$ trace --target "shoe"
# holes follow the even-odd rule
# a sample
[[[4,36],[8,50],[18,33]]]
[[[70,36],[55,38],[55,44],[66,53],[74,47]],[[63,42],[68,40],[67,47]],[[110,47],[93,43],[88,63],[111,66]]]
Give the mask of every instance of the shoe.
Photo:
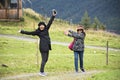
[[[78,70],[77,72],[76,70],[75,74],[79,74]]]
[[[45,76],[48,75],[44,72],[40,72],[39,75],[41,76]]]
[[[81,71],[84,72],[86,71],[82,68]]]

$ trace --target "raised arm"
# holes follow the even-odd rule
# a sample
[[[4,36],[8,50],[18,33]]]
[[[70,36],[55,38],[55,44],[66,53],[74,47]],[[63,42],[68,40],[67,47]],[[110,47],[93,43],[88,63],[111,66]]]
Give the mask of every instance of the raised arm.
[[[76,38],[84,39],[85,35],[82,33],[78,34],[78,33],[71,30],[69,30],[69,32],[68,36],[70,36]]]
[[[49,29],[51,25],[54,20],[54,19],[57,14],[56,10],[53,10],[52,12],[52,16],[49,21],[47,25],[47,29]]]

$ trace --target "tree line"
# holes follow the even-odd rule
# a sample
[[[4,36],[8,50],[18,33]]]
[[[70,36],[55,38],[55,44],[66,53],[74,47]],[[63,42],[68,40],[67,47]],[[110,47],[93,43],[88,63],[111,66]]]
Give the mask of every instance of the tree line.
[[[78,24],[84,25],[84,28],[87,29],[100,30],[105,30],[106,26],[99,20],[97,16],[95,16],[93,22],[91,22],[91,20],[90,16],[89,16],[87,11],[86,10],[82,18],[81,19],[80,23]]]

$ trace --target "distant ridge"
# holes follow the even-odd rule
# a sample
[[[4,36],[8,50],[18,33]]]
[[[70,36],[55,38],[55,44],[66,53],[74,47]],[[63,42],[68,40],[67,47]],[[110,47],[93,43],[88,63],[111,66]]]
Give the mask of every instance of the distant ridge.
[[[99,20],[107,26],[107,30],[110,31],[112,31],[120,34],[120,0],[31,0],[32,3],[27,2],[27,0],[25,0],[25,4],[22,5],[26,8],[28,7],[31,8],[37,12],[44,15],[51,16],[49,15],[51,10],[55,8],[58,12],[57,18],[58,18],[70,21],[71,19],[73,23],[79,23],[86,10],[87,10],[89,15],[91,18],[91,22],[93,21],[94,17],[96,17],[97,16]]]

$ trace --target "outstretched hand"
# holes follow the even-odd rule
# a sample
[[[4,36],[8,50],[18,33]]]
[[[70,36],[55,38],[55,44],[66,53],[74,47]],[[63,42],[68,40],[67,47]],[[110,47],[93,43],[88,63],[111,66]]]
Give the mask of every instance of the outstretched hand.
[[[21,29],[17,32],[21,33],[22,30]]]
[[[64,34],[67,35],[70,33],[67,31],[65,31]]]

